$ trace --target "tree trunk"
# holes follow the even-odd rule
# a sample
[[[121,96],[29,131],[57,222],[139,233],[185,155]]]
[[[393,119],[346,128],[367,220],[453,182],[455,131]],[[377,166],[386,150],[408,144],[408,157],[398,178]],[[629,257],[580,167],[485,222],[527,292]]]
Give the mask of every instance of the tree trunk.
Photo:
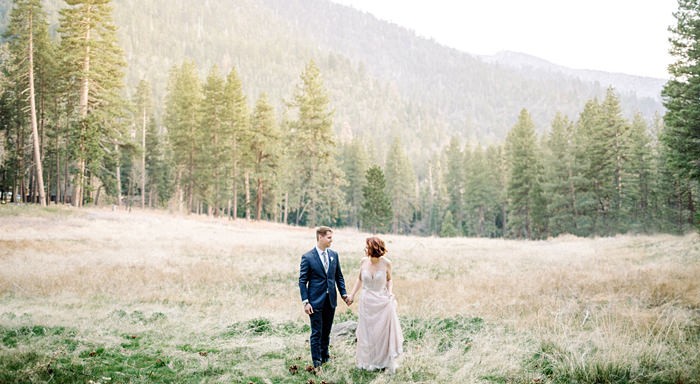
[[[126,206],[128,207],[128,211],[131,212],[133,197],[133,178],[134,180],[133,173],[133,169],[132,167],[132,172],[130,172],[127,195],[127,201]]]
[[[121,174],[120,159],[118,155],[117,157],[116,172],[116,190],[117,206],[121,208],[121,184],[122,186],[121,178]],[[115,150],[119,151],[118,150],[118,147],[115,143]]]
[[[90,68],[90,45],[86,43],[85,50],[85,55],[83,61],[83,77],[81,83],[79,106],[81,122],[81,136],[80,149],[78,163],[78,172],[73,205],[80,208],[83,204],[83,186],[85,177],[86,159],[84,158],[86,149],[84,139],[86,132],[85,124],[87,124],[86,120],[88,111],[89,80],[88,76]],[[88,28],[86,32],[85,41],[90,42],[90,29]]]
[[[145,165],[146,157],[146,126],[147,128],[146,119],[146,109],[144,106],[142,116],[142,156],[141,179],[141,208],[143,209],[145,206],[146,176],[146,163]]]
[[[15,177],[13,195],[13,201],[21,203],[24,199],[24,194],[25,190],[24,185],[24,158],[23,154],[24,142],[24,133],[21,125],[17,124],[17,130],[18,144],[16,149],[17,163],[17,168],[15,173]]]
[[[193,154],[194,153],[190,152],[190,160],[188,164],[188,177],[187,192],[186,190],[187,196],[187,204],[188,214],[193,213],[195,209],[194,202],[195,204],[194,197],[194,163]]]
[[[245,172],[245,181],[244,179],[245,187],[245,212],[246,218],[247,220],[251,220],[250,198],[250,173],[247,169]]]
[[[257,180],[257,184],[256,209],[256,217],[257,221],[262,219],[262,215],[263,193],[263,183],[262,178],[258,178]]]
[[[288,224],[288,215],[289,197],[289,193],[287,190],[285,193],[284,202],[283,221],[284,224]]]
[[[183,191],[181,183],[182,174],[182,170],[178,168],[175,185],[176,185],[176,191],[177,209],[178,213],[182,213],[183,205]]]
[[[40,202],[41,206],[46,206],[46,199],[43,178],[43,169],[41,160],[40,143],[40,139],[38,133],[38,129],[36,107],[34,81],[34,75],[33,40],[32,30],[33,26],[32,14],[30,12],[29,19],[29,70],[30,114],[33,142],[34,155],[36,174],[36,186],[38,190]]]
[[[101,196],[101,191],[103,187],[101,184],[97,189],[95,197],[95,205],[97,205],[99,204],[100,194]]]
[[[233,202],[232,200],[233,207],[232,205],[233,211],[232,216],[234,220],[237,219],[237,211],[238,195],[236,177],[237,179],[237,163],[234,159],[233,163],[232,176],[232,182]]]
[[[61,184],[61,175],[60,148],[60,144],[59,137],[60,136],[56,135],[55,150],[56,148],[56,203],[60,202],[64,204],[64,190]]]
[[[508,231],[508,227],[507,210],[507,206],[508,205],[504,204],[501,207],[503,220],[502,218],[502,221],[503,231],[502,235],[504,238],[507,237]]]

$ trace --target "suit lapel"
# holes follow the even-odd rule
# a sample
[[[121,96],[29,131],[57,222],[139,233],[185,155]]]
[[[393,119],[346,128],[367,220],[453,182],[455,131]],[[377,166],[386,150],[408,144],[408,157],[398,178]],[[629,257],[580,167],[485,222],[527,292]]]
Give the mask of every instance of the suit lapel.
[[[315,262],[316,268],[324,274],[324,275],[327,274],[327,270],[326,272],[323,267],[323,263],[321,261],[321,257],[316,248],[314,248],[314,252],[313,253],[315,256]],[[330,251],[329,253],[329,265],[330,263]]]
[[[328,259],[329,266],[328,271],[327,273],[334,270],[333,267],[335,261],[335,257],[334,257],[332,252],[329,249],[328,253],[329,261]]]

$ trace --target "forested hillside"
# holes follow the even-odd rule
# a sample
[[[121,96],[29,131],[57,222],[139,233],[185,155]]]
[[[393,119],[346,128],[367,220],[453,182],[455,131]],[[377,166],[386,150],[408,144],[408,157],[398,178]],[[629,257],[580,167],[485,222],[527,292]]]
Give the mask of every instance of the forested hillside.
[[[593,97],[603,98],[608,86],[617,87],[625,82],[629,76],[600,73],[600,76],[584,75],[584,71],[540,71],[536,73],[509,65],[496,65],[479,57],[442,46],[433,41],[418,37],[411,31],[396,25],[379,20],[370,15],[320,0],[263,0],[294,23],[295,29],[319,42],[320,47],[333,52],[337,52],[366,64],[369,72],[380,79],[396,85],[402,94],[444,119],[453,135],[488,143],[502,140],[516,119],[520,109],[525,108],[531,111],[539,132],[546,131],[556,113],[561,112],[573,119],[581,110],[581,104]],[[623,110],[629,118],[637,111],[649,119],[662,109],[659,98],[662,83],[657,79],[641,79],[639,86],[644,92],[636,94],[627,86],[621,93]],[[655,88],[654,96],[649,96],[649,90]]]
[[[327,224],[424,235],[535,238],[571,233],[582,236],[661,231],[683,232],[694,224],[699,187],[669,166],[667,148],[660,144],[663,110],[653,90],[659,80],[518,64],[518,60],[488,60],[446,48],[372,16],[322,0],[211,0],[195,3],[185,0],[115,1],[0,0],[0,17],[5,27],[0,52],[0,139],[0,190],[5,201],[61,202],[75,204],[135,204],[197,213],[307,225]]]
[[[424,160],[453,136],[489,144],[502,142],[522,107],[531,112],[538,132],[547,131],[555,114],[560,112],[574,119],[584,103],[593,97],[602,98],[610,85],[618,90],[624,115],[630,119],[638,111],[649,121],[663,109],[659,101],[660,84],[658,79],[640,79],[638,94],[629,88],[617,89],[624,75],[584,76],[577,72],[540,71],[534,74],[526,69],[493,63],[416,36],[412,31],[377,19],[371,15],[324,0],[213,0],[198,2],[183,0],[114,0],[113,5],[118,34],[128,62],[126,82],[132,91],[142,78],[153,85],[157,101],[164,97],[168,71],[186,59],[193,60],[202,76],[215,64],[225,73],[234,66],[240,74],[246,94],[255,97],[263,91],[279,111],[292,91],[295,81],[306,62],[313,58],[320,67],[335,112],[334,131],[346,138],[351,134],[365,136],[400,137],[410,154]],[[63,4],[63,0],[44,0],[51,21],[56,21],[54,14]],[[6,12],[11,0],[0,0],[0,12]],[[649,95],[649,88],[656,89],[655,98]]]

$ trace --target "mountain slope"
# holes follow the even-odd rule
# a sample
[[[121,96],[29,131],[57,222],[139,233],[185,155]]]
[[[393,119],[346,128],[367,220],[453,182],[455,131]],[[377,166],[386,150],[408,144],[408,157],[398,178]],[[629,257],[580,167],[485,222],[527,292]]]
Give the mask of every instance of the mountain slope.
[[[628,94],[635,94],[640,97],[661,101],[661,90],[666,80],[619,73],[611,73],[602,71],[579,69],[573,69],[551,63],[543,59],[522,53],[508,51],[504,51],[493,55],[480,57],[485,61],[491,63],[496,63],[523,71],[527,71],[535,73],[539,71],[556,72],[587,82],[598,82],[598,83],[612,86],[621,93]]]
[[[442,46],[432,41],[417,37],[412,31],[381,21],[368,14],[320,0],[263,0],[273,8],[281,10],[289,20],[294,20],[315,36],[324,49],[337,51],[365,62],[372,73],[382,79],[393,82],[410,97],[432,106],[446,115],[452,126],[459,127],[460,121],[475,124],[481,138],[491,132],[501,139],[514,122],[521,108],[529,109],[542,130],[558,110],[574,118],[586,99],[602,95],[608,86],[622,87],[624,109],[629,116],[638,111],[648,117],[661,110],[659,97],[662,81],[657,79],[636,78],[634,84],[628,80],[633,76],[579,71],[538,72],[535,76],[531,71],[508,64],[508,60],[490,61]],[[635,86],[641,91],[633,94]]]
[[[377,19],[371,15],[324,0],[208,0],[196,2],[188,0],[114,0],[115,19],[129,65],[126,83],[133,89],[142,77],[152,83],[160,100],[165,96],[168,71],[186,59],[194,60],[203,75],[215,64],[223,74],[234,67],[238,70],[251,105],[261,92],[266,92],[281,114],[284,101],[291,98],[303,67],[312,59],[319,65],[335,111],[335,128],[341,140],[357,135],[372,139],[375,158],[382,160],[384,148],[391,136],[400,136],[410,155],[418,162],[428,158],[453,136],[484,143],[500,142],[515,123],[521,109],[526,108],[532,115],[539,132],[547,131],[554,114],[561,112],[575,120],[586,101],[595,97],[602,98],[607,87],[612,84],[618,91],[625,114],[630,118],[636,111],[649,118],[663,110],[658,97],[659,79],[634,78],[625,75],[574,71],[563,68],[547,70],[541,66],[525,66],[509,57],[483,58],[442,46],[433,41],[418,37],[412,31]],[[51,12],[64,4],[59,0],[44,0]],[[0,0],[0,15],[9,8],[10,0]]]

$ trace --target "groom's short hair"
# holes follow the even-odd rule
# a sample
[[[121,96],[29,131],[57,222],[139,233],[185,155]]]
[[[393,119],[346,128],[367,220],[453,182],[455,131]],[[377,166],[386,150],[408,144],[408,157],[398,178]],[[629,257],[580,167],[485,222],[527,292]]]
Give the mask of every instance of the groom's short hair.
[[[318,241],[319,237],[324,236],[329,232],[333,232],[332,228],[325,226],[321,226],[316,229],[316,238]]]

